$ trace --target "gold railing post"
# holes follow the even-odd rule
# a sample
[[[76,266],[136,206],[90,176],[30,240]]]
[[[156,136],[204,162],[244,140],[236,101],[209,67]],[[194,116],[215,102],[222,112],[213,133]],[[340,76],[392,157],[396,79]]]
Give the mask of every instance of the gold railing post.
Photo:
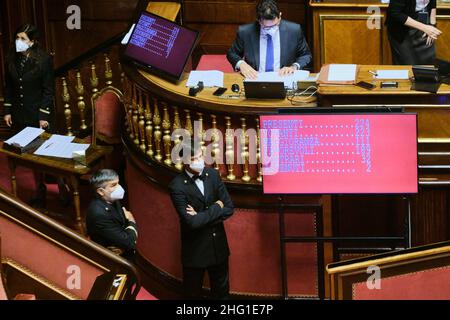
[[[139,145],[139,115],[137,97],[137,86],[133,84],[133,96],[132,100],[133,112],[133,118],[132,116],[133,122],[134,134],[134,138],[133,142],[137,145]]]
[[[257,134],[256,148],[257,156],[257,171],[258,175],[256,180],[260,183],[262,183],[262,160],[260,144],[261,138],[260,127],[259,123],[259,119],[257,116],[256,120]]]
[[[216,115],[211,115],[212,123],[212,134],[211,138],[212,148],[212,154],[214,161],[214,167],[219,173],[220,175],[220,167],[218,163],[218,159],[220,156],[220,138],[219,131],[217,128],[217,119]]]
[[[150,97],[146,94],[146,109],[145,113],[146,125],[145,129],[147,141],[147,153],[146,153],[148,157],[152,158],[154,153],[153,152],[153,133],[152,118],[152,114],[150,101]]]
[[[145,138],[146,140],[145,129],[145,118],[143,102],[142,97],[142,91],[138,89],[138,101],[139,125],[140,145],[140,149],[145,155],[146,149],[146,143]]]
[[[241,158],[243,161],[243,174],[242,181],[247,182],[248,182],[252,179],[249,175],[249,159],[248,144],[248,140],[249,140],[246,132],[247,128],[246,119],[244,118],[240,118],[241,122],[242,132],[240,139],[241,149]]]
[[[166,102],[162,102],[163,110],[163,119],[162,126],[164,135],[163,136],[163,141],[165,157],[164,164],[168,166],[172,166],[171,153],[171,140],[170,127],[171,129],[170,117],[168,108],[168,104]]]
[[[233,131],[231,128],[231,117],[227,116],[225,117],[226,123],[226,154],[225,152],[226,158],[227,170],[228,172],[227,179],[231,181],[235,181],[236,177],[233,173],[234,169],[234,136]]]
[[[90,81],[92,89],[92,93],[94,94],[98,92],[98,88],[99,80],[97,76],[96,70],[96,66],[94,62],[92,62],[91,65],[91,76]]]
[[[181,129],[181,122],[179,114],[178,107],[175,106],[173,107],[174,111],[174,115],[173,132],[175,132],[180,129]],[[183,165],[180,157],[178,154],[175,160],[175,168],[179,171],[183,170]],[[175,134],[174,145],[176,147],[181,143],[180,136],[179,134]]]
[[[77,104],[79,112],[80,118],[80,127],[81,131],[85,131],[87,128],[86,122],[85,117],[86,119],[85,112],[85,107],[86,105],[84,101],[84,88],[81,77],[81,73],[78,69],[76,75],[77,80],[77,84],[75,88],[78,95],[77,100],[78,100]]]
[[[70,107],[70,96],[66,79],[65,77],[62,77],[63,92],[62,96],[64,104],[64,115],[66,123],[67,135],[69,136],[73,136],[72,127],[72,113]]]
[[[162,134],[160,124],[161,126],[161,119],[158,106],[158,100],[155,98],[153,99],[154,103],[154,115],[153,119],[154,127],[155,150],[156,152],[155,159],[159,162],[163,161],[162,160],[161,150]]]
[[[111,62],[108,56],[109,55],[105,53],[104,55],[105,59],[105,74],[106,84],[107,86],[112,85],[113,73],[111,66]]]

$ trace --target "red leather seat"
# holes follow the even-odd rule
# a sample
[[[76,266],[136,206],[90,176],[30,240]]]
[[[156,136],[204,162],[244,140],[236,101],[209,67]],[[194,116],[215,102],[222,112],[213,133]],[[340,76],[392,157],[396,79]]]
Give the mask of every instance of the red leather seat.
[[[217,70],[221,71],[225,73],[233,73],[234,71],[231,65],[228,61],[226,57],[226,55],[202,55],[198,64],[196,68],[196,70]]]

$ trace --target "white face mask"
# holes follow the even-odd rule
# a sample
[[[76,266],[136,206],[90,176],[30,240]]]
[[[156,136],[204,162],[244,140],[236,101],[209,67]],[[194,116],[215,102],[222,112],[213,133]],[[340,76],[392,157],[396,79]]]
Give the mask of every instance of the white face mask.
[[[262,29],[264,35],[269,35],[273,37],[275,35],[279,28],[279,26],[274,26],[276,27],[273,27],[269,29]]]
[[[198,173],[203,172],[201,171],[205,168],[205,164],[204,159],[199,159],[201,160],[198,160],[191,162],[190,167],[192,170]]]
[[[18,53],[27,51],[30,47],[27,43],[26,44],[23,40],[17,39],[16,42],[16,52]]]
[[[109,196],[109,200],[112,202],[119,200],[122,200],[124,196],[125,192],[121,185],[117,185],[117,186],[114,190]]]

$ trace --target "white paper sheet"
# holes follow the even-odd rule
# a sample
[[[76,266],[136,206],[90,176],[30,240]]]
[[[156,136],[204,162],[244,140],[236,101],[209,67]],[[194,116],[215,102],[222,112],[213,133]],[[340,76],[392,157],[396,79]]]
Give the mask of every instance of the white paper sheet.
[[[41,135],[44,131],[43,129],[32,127],[27,127],[9,139],[4,142],[11,145],[16,145],[20,147],[24,147]]]
[[[377,79],[405,79],[405,80],[409,79],[409,71],[407,70],[377,70],[376,73],[377,75],[374,77]]]
[[[220,71],[215,70],[203,71],[194,71],[196,70],[192,71],[191,70],[188,80],[186,84],[187,87],[192,87],[196,86],[201,80],[203,83],[204,87],[223,87],[224,81],[224,73]]]
[[[90,144],[68,143],[64,141],[58,141],[56,142],[52,142],[42,146],[37,150],[36,150],[34,154],[44,156],[49,156],[69,159],[73,159],[73,152],[78,151],[84,151],[89,148]]]
[[[124,37],[121,42],[121,44],[126,45],[129,41],[134,29],[136,24],[133,24],[129,31]]]
[[[328,81],[335,81],[339,82],[340,81],[344,82],[349,81],[355,81],[356,77],[357,64],[331,64],[329,67]]]
[[[301,70],[297,70],[292,74],[281,76],[277,72],[262,72],[258,73],[257,79],[245,79],[245,81],[262,82],[284,82],[284,86],[290,89],[294,89],[296,86],[298,81],[305,80],[309,77],[310,74],[309,71]]]

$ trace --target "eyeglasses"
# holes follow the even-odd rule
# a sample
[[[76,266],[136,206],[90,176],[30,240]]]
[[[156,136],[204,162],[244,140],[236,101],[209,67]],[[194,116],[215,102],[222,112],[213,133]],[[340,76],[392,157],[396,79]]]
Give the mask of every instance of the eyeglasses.
[[[281,21],[281,19],[279,18],[274,19],[278,22],[273,25],[269,26],[265,26],[263,22],[264,20],[261,21],[261,19],[259,22],[261,29],[266,31],[271,30],[279,26]]]

